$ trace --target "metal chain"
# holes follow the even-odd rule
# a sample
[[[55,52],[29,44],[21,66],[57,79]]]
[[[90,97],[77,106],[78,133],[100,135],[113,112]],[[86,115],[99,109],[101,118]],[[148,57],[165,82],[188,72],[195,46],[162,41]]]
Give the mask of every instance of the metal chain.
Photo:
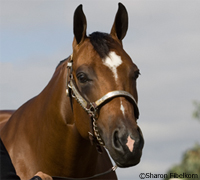
[[[99,133],[97,125],[96,120],[97,119],[93,118],[93,126],[94,134],[96,138],[100,145],[104,146],[105,148],[105,144],[100,134]]]

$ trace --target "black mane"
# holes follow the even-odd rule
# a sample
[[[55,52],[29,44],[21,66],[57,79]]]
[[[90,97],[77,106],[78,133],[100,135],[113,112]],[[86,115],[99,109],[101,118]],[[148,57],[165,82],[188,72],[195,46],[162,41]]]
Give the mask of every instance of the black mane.
[[[55,67],[57,68],[66,61],[66,60],[70,57],[66,58],[65,59],[60,61],[59,64]]]
[[[112,45],[114,41],[111,36],[110,34],[98,32],[95,32],[89,35],[89,37],[90,41],[94,48],[102,59],[106,57],[109,53],[111,48],[112,48]]]
[[[95,50],[103,60],[106,56],[108,56],[108,55],[110,51],[112,47],[113,49],[113,45],[114,41],[111,36],[110,34],[98,32],[95,32],[89,35],[89,37],[90,41],[93,46]],[[56,68],[58,67],[66,61],[69,57],[62,60],[61,60],[59,64],[58,64]]]

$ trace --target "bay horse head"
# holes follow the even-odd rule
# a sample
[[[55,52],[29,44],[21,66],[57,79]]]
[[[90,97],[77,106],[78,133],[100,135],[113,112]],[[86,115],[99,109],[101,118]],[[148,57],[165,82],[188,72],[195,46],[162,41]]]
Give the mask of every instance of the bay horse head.
[[[141,158],[144,141],[141,130],[137,124],[137,120],[139,117],[139,112],[137,104],[138,100],[136,85],[136,81],[140,73],[138,68],[133,62],[130,57],[123,48],[122,41],[126,34],[128,27],[128,16],[126,8],[120,3],[110,34],[97,32],[93,33],[88,36],[86,34],[87,25],[86,18],[82,9],[82,5],[78,6],[74,14],[74,29],[73,54],[68,64],[68,80],[67,90],[71,101],[76,127],[81,136],[85,139],[92,139],[93,143],[104,146],[109,152],[113,159],[119,167],[128,167],[133,166],[139,163]]]

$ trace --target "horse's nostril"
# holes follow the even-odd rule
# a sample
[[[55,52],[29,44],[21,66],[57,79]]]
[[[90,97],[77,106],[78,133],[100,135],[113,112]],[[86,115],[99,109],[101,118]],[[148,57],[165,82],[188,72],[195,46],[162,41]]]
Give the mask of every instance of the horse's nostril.
[[[116,148],[120,148],[120,144],[119,140],[118,131],[115,131],[114,134],[114,138],[113,136],[114,140],[114,145]]]

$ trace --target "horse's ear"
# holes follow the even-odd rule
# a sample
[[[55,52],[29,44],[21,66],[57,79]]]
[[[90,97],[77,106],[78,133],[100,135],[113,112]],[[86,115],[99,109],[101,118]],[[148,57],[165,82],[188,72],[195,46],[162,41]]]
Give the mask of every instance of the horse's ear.
[[[74,25],[73,29],[74,33],[74,36],[76,40],[77,44],[79,44],[83,42],[86,36],[86,31],[87,25],[86,18],[83,12],[82,8],[82,4],[80,5],[76,8],[76,9],[74,13],[74,22],[73,26]]]
[[[119,3],[118,5],[118,9],[117,14],[116,14],[114,23],[112,27],[111,32],[110,34],[118,38],[120,41],[120,43],[125,36],[128,28],[128,15],[127,11],[125,7],[122,3]]]

